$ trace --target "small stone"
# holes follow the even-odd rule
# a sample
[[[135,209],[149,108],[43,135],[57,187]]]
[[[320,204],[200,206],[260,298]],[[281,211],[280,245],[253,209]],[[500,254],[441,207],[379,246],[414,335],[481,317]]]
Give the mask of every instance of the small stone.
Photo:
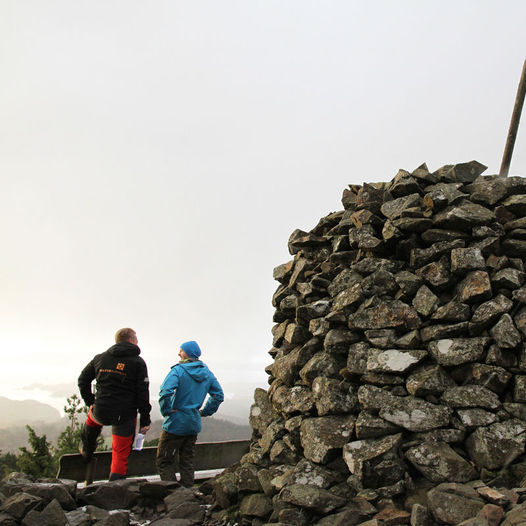
[[[442,325],[432,325],[425,327],[420,331],[420,335],[423,342],[427,342],[431,340],[439,340],[447,338],[454,338],[465,334],[468,329],[469,323],[467,322],[459,322],[461,323]]]
[[[436,443],[425,443],[410,449],[406,452],[406,456],[413,466],[425,476],[429,480],[433,482],[467,482],[476,478],[476,472],[473,466],[452,449],[448,444],[438,442]]]
[[[334,495],[323,489],[313,486],[301,484],[293,484],[284,488],[280,493],[280,500],[304,508],[310,509],[320,514],[326,514],[335,509],[340,507],[346,503],[346,499]]]
[[[505,422],[499,422],[486,427],[479,427],[465,440],[465,448],[473,462],[480,468],[484,468],[492,470],[499,469],[513,462],[519,455],[523,454],[526,440],[524,433],[526,429],[524,422],[516,419],[512,419]]]
[[[363,310],[354,314],[349,317],[349,327],[352,329],[378,329],[403,327],[413,329],[420,327],[421,321],[416,311],[403,302],[396,300],[386,301],[380,301],[378,305]]]
[[[440,523],[445,524],[457,525],[463,521],[475,516],[484,506],[484,502],[478,495],[475,490],[465,485],[453,483],[443,483],[438,486],[427,493],[429,509],[434,518]]]
[[[431,317],[432,320],[436,320],[446,322],[451,322],[455,323],[469,320],[471,317],[471,310],[469,306],[465,304],[454,301],[450,301],[450,302],[440,307],[435,311]]]
[[[489,276],[486,271],[479,271],[470,272],[465,279],[459,284],[458,300],[462,303],[470,304],[490,299],[492,294],[491,284]]]
[[[439,395],[448,388],[456,385],[454,381],[440,365],[429,365],[417,369],[410,374],[407,378],[406,385],[407,391],[414,396],[424,397],[431,394],[434,395]]]
[[[499,320],[490,330],[490,334],[500,348],[509,349],[516,348],[521,342],[521,336],[515,325],[511,316],[507,312],[501,316]]]
[[[446,261],[442,260],[438,262],[432,262],[417,270],[416,269],[416,274],[422,278],[429,285],[434,289],[441,290],[447,287],[450,283],[451,277]]]
[[[491,277],[492,285],[498,288],[506,288],[512,290],[517,289],[523,285],[525,280],[525,276],[524,272],[514,268],[505,268],[497,272]]]
[[[314,462],[323,464],[328,461],[332,451],[340,449],[348,442],[353,433],[355,418],[351,415],[346,416],[327,416],[312,418],[307,418],[302,421],[300,434],[302,447],[304,448],[304,452],[305,458]]]
[[[484,354],[485,348],[488,342],[487,338],[467,338],[445,339],[429,342],[429,351],[439,365],[446,366],[453,366],[460,365],[464,363],[474,362],[480,360]]]
[[[501,404],[498,395],[483,386],[477,385],[466,385],[462,386],[449,387],[442,395],[441,398],[448,406],[455,408],[477,407],[494,410],[498,409]]]
[[[485,260],[480,249],[471,247],[467,248],[456,248],[451,251],[451,272],[456,273],[463,273],[475,270],[485,270]]]
[[[359,414],[355,424],[356,437],[359,439],[376,438],[395,434],[400,431],[399,427],[385,420],[366,411],[361,411]]]
[[[461,202],[463,203],[448,207],[434,216],[434,225],[448,229],[456,229],[466,231],[478,225],[486,225],[495,220],[495,216],[493,212],[481,205],[468,201]]]
[[[393,373],[403,373],[427,357],[427,351],[423,350],[408,350],[388,349],[384,350],[376,349],[371,349],[368,353],[366,371]]]

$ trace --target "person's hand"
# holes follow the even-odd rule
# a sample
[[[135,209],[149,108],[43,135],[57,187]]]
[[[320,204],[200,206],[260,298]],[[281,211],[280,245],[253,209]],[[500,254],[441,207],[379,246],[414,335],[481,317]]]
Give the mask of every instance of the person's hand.
[[[148,430],[150,430],[151,425],[140,427],[139,432],[139,433],[144,434],[146,434]]]

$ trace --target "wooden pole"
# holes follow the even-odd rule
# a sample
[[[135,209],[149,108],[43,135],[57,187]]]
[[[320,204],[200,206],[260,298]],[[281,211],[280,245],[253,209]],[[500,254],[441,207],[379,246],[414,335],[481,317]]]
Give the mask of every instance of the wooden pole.
[[[526,61],[525,59],[523,66],[522,72],[519,84],[514,107],[503,156],[500,171],[500,175],[505,177],[508,176],[512,156],[522,110],[526,92]]]

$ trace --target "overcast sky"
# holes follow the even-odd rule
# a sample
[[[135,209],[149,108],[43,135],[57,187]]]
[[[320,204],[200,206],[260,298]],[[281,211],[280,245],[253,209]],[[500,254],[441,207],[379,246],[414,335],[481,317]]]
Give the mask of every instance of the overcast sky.
[[[0,0],[0,347],[2,354],[1,397],[38,399],[62,407],[85,363],[112,344],[115,331],[122,326],[135,327],[155,390],[176,360],[179,343],[195,338],[203,348],[203,359],[214,371],[229,397],[249,398],[256,386],[266,387],[265,366],[271,363],[273,268],[290,259],[286,242],[293,229],[311,230],[322,216],[342,208],[340,198],[346,185],[390,180],[400,168],[412,170],[425,161],[430,169],[474,159],[488,166],[488,174],[498,172],[526,49],[526,1],[337,1],[279,0],[142,1]],[[510,175],[526,175],[526,115],[518,135]]]

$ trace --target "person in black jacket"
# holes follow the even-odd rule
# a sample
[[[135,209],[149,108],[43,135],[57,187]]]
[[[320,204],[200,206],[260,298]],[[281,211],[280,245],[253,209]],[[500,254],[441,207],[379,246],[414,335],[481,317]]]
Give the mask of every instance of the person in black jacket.
[[[89,408],[88,416],[81,432],[81,454],[86,462],[90,462],[97,445],[97,439],[104,425],[112,425],[112,460],[109,481],[126,478],[128,460],[135,433],[137,412],[140,413],[139,432],[145,434],[150,428],[149,382],[146,364],[140,356],[136,332],[128,327],[118,330],[115,336],[116,343],[105,352],[95,356],[82,371],[78,379],[78,384],[82,398]],[[92,392],[91,384],[96,378],[96,394]]]

